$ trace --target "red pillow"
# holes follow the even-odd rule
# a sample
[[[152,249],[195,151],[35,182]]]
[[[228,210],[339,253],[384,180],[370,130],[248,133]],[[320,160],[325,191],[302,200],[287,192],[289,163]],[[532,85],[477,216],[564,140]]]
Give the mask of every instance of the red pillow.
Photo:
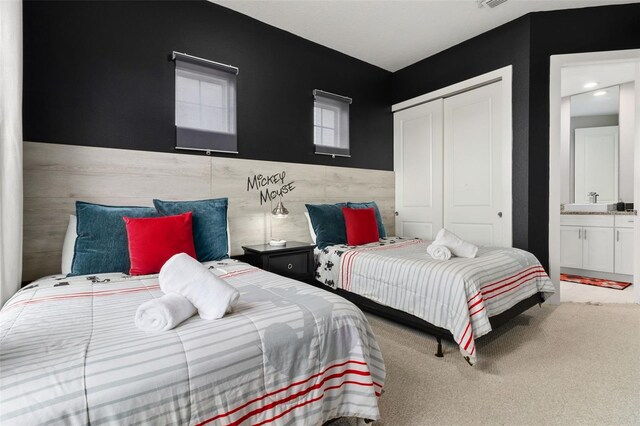
[[[355,209],[349,208],[342,208],[346,227],[347,241],[349,245],[360,245],[379,241],[379,235],[375,212],[374,208]]]
[[[123,217],[127,231],[130,260],[130,275],[141,275],[158,273],[166,261],[174,255],[183,252],[196,259],[193,237],[192,224],[192,213],[188,212],[180,215],[151,218],[137,218]]]

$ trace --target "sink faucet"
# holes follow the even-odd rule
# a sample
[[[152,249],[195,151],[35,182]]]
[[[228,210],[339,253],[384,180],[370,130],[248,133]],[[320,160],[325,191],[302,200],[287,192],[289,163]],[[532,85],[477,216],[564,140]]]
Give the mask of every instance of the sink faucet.
[[[590,203],[594,204],[597,203],[597,199],[599,195],[595,192],[590,192],[586,195],[589,197],[589,203]]]

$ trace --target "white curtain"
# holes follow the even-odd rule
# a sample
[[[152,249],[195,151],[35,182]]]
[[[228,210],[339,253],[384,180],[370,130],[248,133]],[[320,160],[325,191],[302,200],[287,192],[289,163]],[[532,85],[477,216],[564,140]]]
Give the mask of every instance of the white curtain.
[[[20,288],[22,269],[22,214],[23,210],[22,155],[23,140],[22,135],[22,0],[0,0],[0,304],[2,304]]]

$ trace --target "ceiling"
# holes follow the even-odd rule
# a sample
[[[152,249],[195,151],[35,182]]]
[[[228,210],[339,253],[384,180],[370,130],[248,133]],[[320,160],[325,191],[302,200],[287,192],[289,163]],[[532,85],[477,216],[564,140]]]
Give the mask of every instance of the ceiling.
[[[479,8],[477,0],[336,0],[332,1],[306,0],[208,0],[289,32],[390,71],[396,71],[400,69],[530,12],[636,2],[632,0],[510,0],[495,8]]]
[[[561,96],[568,96],[583,92],[590,91],[631,81],[635,79],[636,66],[637,62],[623,62],[619,63],[604,63],[580,66],[576,66],[566,67],[561,69]],[[584,85],[590,82],[597,82],[597,86],[590,88],[584,88]]]
[[[570,114],[572,117],[579,116],[609,115],[617,115],[619,112],[619,85],[602,89],[575,95],[571,97]],[[599,96],[594,96],[595,93],[601,93],[606,92]]]

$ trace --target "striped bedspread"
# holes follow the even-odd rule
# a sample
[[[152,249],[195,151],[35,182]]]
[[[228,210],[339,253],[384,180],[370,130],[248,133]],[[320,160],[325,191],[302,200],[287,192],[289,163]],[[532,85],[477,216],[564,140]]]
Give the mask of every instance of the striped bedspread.
[[[206,263],[213,272],[238,289],[242,295],[232,313],[219,320],[205,322],[196,315],[169,332],[152,334],[141,331],[134,324],[134,314],[140,303],[161,296],[156,275],[133,277],[120,274],[42,279],[27,286],[7,302],[0,313],[0,424],[5,425],[65,424],[120,425],[158,424],[267,425],[319,425],[330,419],[343,416],[379,419],[378,399],[384,383],[385,369],[379,348],[363,313],[349,302],[331,293],[230,260]]]
[[[438,261],[431,258],[426,250],[431,241],[415,239],[386,238],[379,242],[356,247],[343,245],[336,245],[325,248],[319,253],[316,277],[319,281],[333,288],[339,288],[358,294],[376,302],[414,315],[434,325],[451,331],[463,354],[471,364],[476,361],[475,339],[491,331],[489,317],[503,312],[536,293],[541,292],[548,296],[554,292],[553,284],[534,255],[520,249],[480,247],[477,258],[469,259],[454,257],[447,261]]]

